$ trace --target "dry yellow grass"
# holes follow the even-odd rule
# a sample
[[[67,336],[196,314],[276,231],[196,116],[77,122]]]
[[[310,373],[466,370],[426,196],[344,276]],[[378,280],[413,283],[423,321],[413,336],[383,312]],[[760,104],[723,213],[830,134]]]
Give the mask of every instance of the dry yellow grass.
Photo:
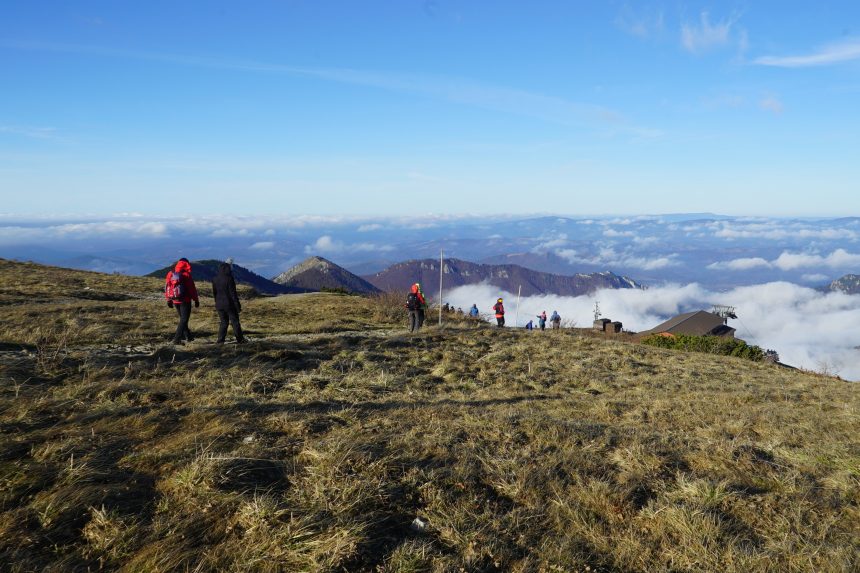
[[[159,297],[160,281],[74,272],[0,261],[2,324],[0,328],[0,561],[8,571],[121,569],[131,571],[535,571],[851,571],[860,569],[860,400],[856,384],[737,359],[674,352],[562,332],[502,331],[465,322],[428,328],[413,337],[373,300],[335,295],[292,296],[247,300],[242,318],[254,342],[244,346],[213,346],[215,318],[208,298],[191,319],[199,341],[179,348],[166,345],[176,318]],[[23,297],[13,282],[24,271],[34,279]]]

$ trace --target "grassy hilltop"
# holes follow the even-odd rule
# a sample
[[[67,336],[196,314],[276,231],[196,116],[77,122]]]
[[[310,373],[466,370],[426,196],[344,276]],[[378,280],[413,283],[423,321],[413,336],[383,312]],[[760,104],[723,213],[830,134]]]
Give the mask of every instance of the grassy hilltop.
[[[190,325],[199,339],[184,347],[168,346],[177,317],[160,296],[162,280],[102,275],[0,260],[0,563],[8,571],[364,571],[397,572],[516,571],[857,571],[860,561],[860,385],[733,358],[677,352],[564,332],[499,331],[484,325],[459,321],[412,336],[403,330],[404,317],[383,300],[325,294],[256,298],[244,302],[242,319],[252,344],[214,346],[216,320],[211,299],[204,298]]]

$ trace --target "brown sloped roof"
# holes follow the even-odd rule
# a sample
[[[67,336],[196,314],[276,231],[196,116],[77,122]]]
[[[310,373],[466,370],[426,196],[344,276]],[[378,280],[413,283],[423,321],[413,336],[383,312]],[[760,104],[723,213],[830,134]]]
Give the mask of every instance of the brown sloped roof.
[[[678,315],[664,322],[649,330],[639,333],[645,335],[663,333],[695,335],[700,336],[711,334],[721,336],[728,335],[734,332],[735,329],[724,324],[723,318],[715,314],[704,311],[695,311]]]

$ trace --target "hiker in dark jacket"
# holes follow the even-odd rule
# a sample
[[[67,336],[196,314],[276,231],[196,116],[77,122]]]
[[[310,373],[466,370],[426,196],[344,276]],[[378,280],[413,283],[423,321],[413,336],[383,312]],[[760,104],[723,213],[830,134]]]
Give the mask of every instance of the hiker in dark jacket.
[[[226,335],[228,322],[232,325],[233,332],[237,343],[245,343],[238,315],[241,311],[241,304],[238,297],[235,281],[231,270],[230,263],[220,263],[217,273],[212,282],[213,293],[215,300],[215,305],[220,321],[217,343],[224,344]]]
[[[167,273],[165,284],[165,295],[168,307],[176,308],[179,317],[179,321],[175,335],[173,339],[173,344],[182,344],[183,338],[190,342],[194,338],[189,328],[192,300],[195,307],[199,307],[199,300],[196,286],[191,275],[191,266],[187,258],[181,258],[176,264],[174,270]]]

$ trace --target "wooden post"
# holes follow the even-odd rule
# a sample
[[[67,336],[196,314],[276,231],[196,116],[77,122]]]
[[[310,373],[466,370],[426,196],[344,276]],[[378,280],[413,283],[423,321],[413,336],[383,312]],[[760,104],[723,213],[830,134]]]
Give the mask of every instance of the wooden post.
[[[443,277],[443,272],[444,260],[443,256],[444,252],[443,249],[440,249],[440,274],[439,297],[439,302],[438,300],[439,308],[439,326],[443,325],[442,324],[442,301],[443,289],[442,285]]]

